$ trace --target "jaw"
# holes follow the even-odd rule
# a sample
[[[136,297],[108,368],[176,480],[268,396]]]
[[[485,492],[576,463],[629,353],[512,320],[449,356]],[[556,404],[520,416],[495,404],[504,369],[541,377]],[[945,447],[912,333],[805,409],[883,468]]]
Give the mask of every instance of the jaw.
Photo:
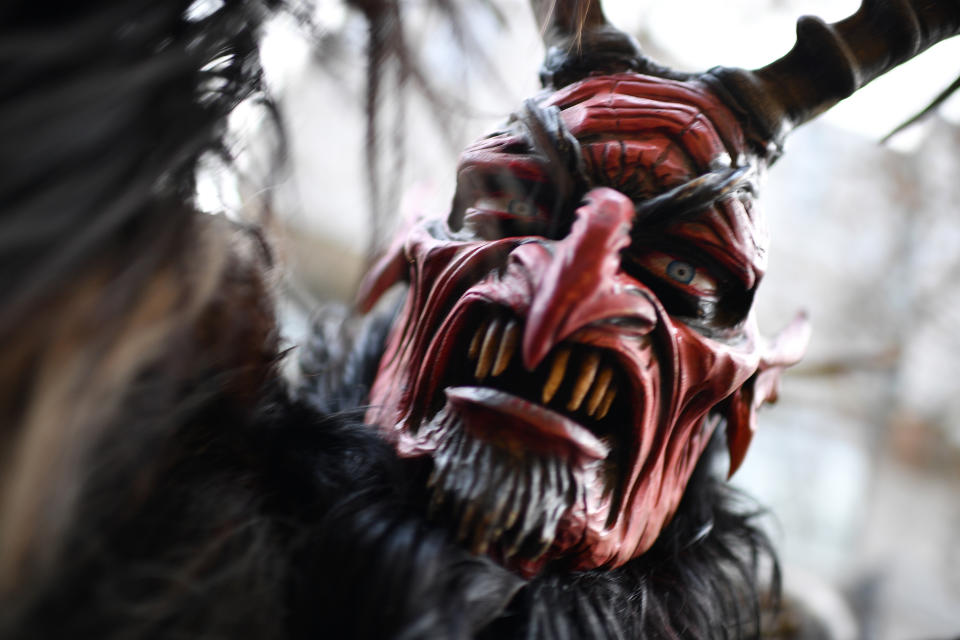
[[[466,296],[458,303],[414,361],[421,365],[398,368],[398,377],[382,387],[410,389],[409,402],[402,414],[371,410],[371,422],[396,425],[383,431],[406,457],[431,456],[435,467],[430,482],[432,517],[448,523],[458,539],[477,553],[486,553],[508,567],[528,576],[536,573],[548,562],[561,558],[578,568],[592,568],[616,561],[628,546],[633,557],[634,537],[644,528],[624,505],[640,475],[641,449],[650,450],[652,436],[658,416],[654,382],[637,379],[638,361],[656,369],[649,340],[634,339],[633,350],[624,348],[624,341],[598,329],[584,329],[557,345],[530,371],[523,364],[516,345],[523,330],[523,313],[478,295]],[[389,368],[378,377],[378,385],[390,377]]]
[[[490,410],[487,402],[514,404],[519,399],[502,397],[501,392],[480,388],[461,387],[450,391],[451,401],[436,418],[438,446],[433,455],[434,469],[429,481],[431,493],[430,514],[434,519],[450,523],[458,540],[477,554],[488,554],[505,566],[528,576],[534,575],[553,557],[567,553],[581,544],[584,534],[584,520],[572,516],[586,502],[585,491],[597,484],[602,474],[602,460],[574,453],[578,446],[565,446],[559,433],[547,438],[554,441],[546,447],[530,448],[517,445],[518,439],[498,433],[499,427],[491,428],[491,421],[481,418],[481,414]],[[518,423],[529,424],[530,416],[524,416]],[[465,401],[464,396],[479,396]]]

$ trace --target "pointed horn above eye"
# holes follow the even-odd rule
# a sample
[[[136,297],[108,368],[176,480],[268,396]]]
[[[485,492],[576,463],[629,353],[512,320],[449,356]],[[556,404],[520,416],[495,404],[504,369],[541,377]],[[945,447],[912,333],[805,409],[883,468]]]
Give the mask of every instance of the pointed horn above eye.
[[[876,78],[935,44],[960,32],[960,0],[864,0],[857,12],[841,22],[828,24],[816,17],[804,16],[797,23],[797,43],[784,57],[760,69],[749,71],[740,69],[716,68],[703,75],[703,79],[744,112],[754,142],[765,148],[770,162],[779,155],[784,137],[793,129],[820,114]]]
[[[599,0],[531,0],[534,15],[541,30],[546,51],[545,58],[540,74],[543,86],[557,88],[573,83],[593,73],[612,73],[622,71],[635,71],[669,77],[687,77],[659,66],[643,55],[638,44],[634,38],[610,24],[605,17]]]

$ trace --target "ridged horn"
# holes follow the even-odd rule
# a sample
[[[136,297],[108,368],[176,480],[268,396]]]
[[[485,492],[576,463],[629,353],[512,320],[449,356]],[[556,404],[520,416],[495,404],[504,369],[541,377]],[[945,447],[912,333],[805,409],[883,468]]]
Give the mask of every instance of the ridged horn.
[[[701,77],[742,111],[754,142],[766,147],[768,159],[772,161],[779,155],[784,137],[793,129],[823,112],[876,78],[935,44],[960,32],[960,0],[863,0],[857,12],[841,22],[828,24],[816,17],[804,16],[797,23],[797,42],[785,56],[765,67],[753,71],[717,67]]]
[[[533,11],[542,32],[546,53],[540,76],[543,86],[557,88],[568,85],[593,73],[613,73],[623,71],[632,71],[674,78],[687,78],[688,74],[679,74],[656,64],[644,55],[635,39],[612,25],[606,20],[599,0],[531,0]]]

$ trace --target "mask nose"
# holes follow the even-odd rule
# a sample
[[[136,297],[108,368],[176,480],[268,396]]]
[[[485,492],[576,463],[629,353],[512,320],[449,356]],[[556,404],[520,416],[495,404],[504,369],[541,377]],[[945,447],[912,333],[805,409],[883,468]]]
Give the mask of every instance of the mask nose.
[[[634,328],[646,326],[648,332],[656,323],[656,310],[647,295],[637,289],[636,283],[620,272],[620,251],[630,244],[630,233],[635,214],[633,203],[623,193],[601,186],[590,191],[576,214],[576,220],[565,238],[550,245],[551,257],[537,276],[536,287],[523,335],[522,352],[524,364],[528,370],[533,370],[554,346],[584,326],[605,319],[628,318]]]

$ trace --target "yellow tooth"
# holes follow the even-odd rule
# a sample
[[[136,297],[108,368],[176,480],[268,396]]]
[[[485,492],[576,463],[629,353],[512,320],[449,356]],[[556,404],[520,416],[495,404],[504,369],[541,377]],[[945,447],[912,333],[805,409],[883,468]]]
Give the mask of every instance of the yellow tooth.
[[[597,410],[601,403],[612,379],[612,371],[609,367],[605,367],[599,374],[595,385],[588,401],[587,408],[587,413],[592,416]]]
[[[514,320],[510,320],[504,330],[503,334],[492,370],[492,375],[497,376],[503,373],[510,361],[517,345],[519,337],[519,324]]]
[[[562,383],[570,353],[569,349],[561,349],[556,354],[554,358],[550,373],[542,391],[542,403],[545,404],[549,403]]]
[[[483,338],[482,344],[480,348],[479,357],[475,371],[475,376],[477,380],[481,380],[487,376],[493,363],[495,355],[495,345],[498,341],[501,325],[500,319],[495,319],[489,325]]]
[[[608,412],[616,395],[617,391],[616,387],[611,386],[607,391],[601,404],[596,419],[603,419]]]
[[[567,411],[577,411],[580,407],[595,378],[599,364],[599,355],[590,351],[584,359],[580,374],[575,383],[571,398],[567,405]]]
[[[476,358],[478,354],[482,339],[485,333],[487,327],[487,323],[483,322],[475,333],[470,343],[468,350],[468,357],[472,360]]]

